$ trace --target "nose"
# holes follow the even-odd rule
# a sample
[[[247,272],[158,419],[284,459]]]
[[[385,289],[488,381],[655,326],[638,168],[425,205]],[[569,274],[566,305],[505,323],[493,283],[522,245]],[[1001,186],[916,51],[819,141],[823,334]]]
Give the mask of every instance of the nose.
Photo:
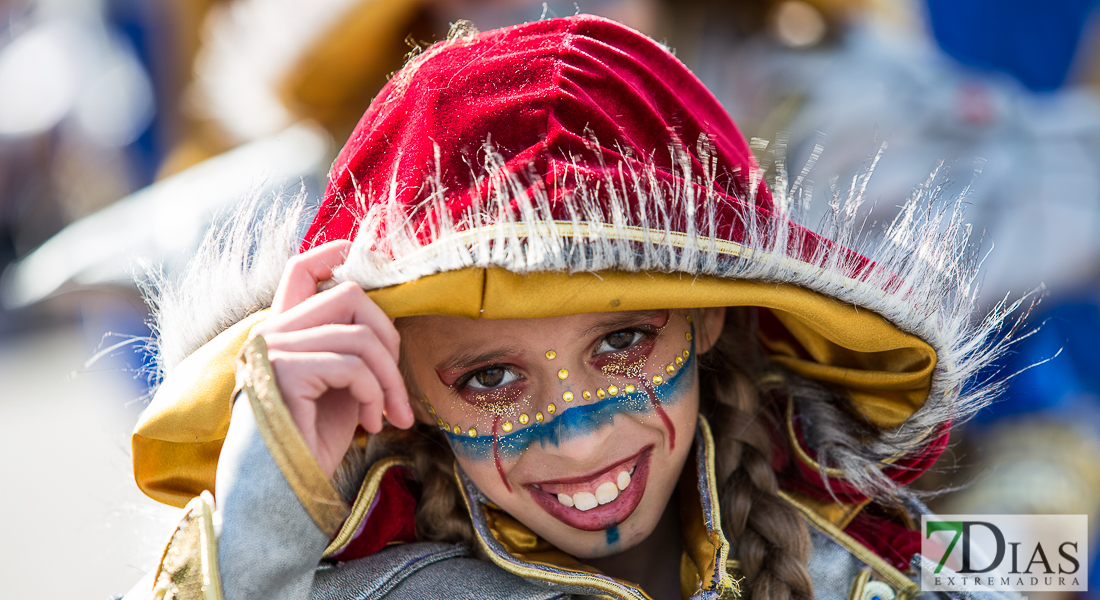
[[[608,453],[608,445],[614,429],[613,423],[609,418],[606,423],[588,419],[576,419],[567,411],[561,414],[557,423],[557,435],[543,444],[545,453],[561,457],[578,465],[584,465],[599,461],[600,457]]]

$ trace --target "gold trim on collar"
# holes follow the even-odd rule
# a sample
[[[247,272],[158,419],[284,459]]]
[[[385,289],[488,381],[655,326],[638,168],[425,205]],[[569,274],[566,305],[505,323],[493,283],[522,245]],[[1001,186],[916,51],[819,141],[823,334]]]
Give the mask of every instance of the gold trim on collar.
[[[327,558],[342,551],[351,541],[371,509],[383,478],[391,468],[398,467],[412,468],[413,460],[407,457],[391,456],[376,461],[369,469],[351,509],[350,515],[344,522],[338,533],[323,553],[323,557]]]
[[[899,600],[913,598],[919,593],[919,585],[868,548],[864,546],[840,529],[808,507],[799,502],[788,493],[781,490],[777,494],[797,509],[809,523],[823,533],[827,535],[851,553],[858,559],[868,565],[886,581],[897,589]]]
[[[504,570],[524,578],[550,582],[558,585],[586,587],[619,598],[653,600],[643,591],[607,576],[600,577],[591,573],[540,562],[523,560],[509,555],[507,558],[499,554],[494,544],[485,539],[482,528],[478,526],[475,510],[485,510],[484,506],[472,506],[470,500],[470,492],[466,486],[456,461],[454,467],[456,480],[467,509],[475,521],[474,530],[479,546],[492,562]],[[494,538],[493,542],[499,545],[500,541]],[[484,511],[480,517],[484,520],[485,516]]]
[[[730,545],[724,534],[722,526],[720,497],[718,497],[715,461],[715,446],[712,431],[706,418],[700,414],[698,421],[698,430],[703,443],[703,461],[697,461],[696,469],[701,466],[705,468],[706,491],[711,509],[711,526],[704,534],[711,547],[710,557],[705,572],[707,579],[701,581],[716,581],[716,587],[713,591],[719,594],[719,598],[741,598],[742,592],[739,580],[733,577],[727,570],[730,549]],[[697,534],[692,541],[696,542],[700,539]]]
[[[686,598],[703,591],[713,593],[717,598],[733,600],[741,597],[740,579],[730,572],[731,565],[737,570],[737,561],[729,558],[730,545],[721,528],[720,504],[717,491],[713,436],[706,418],[700,416],[692,450],[693,464],[686,464],[679,485],[683,499],[686,492],[693,492],[694,500],[681,506],[685,550],[681,556],[681,589],[687,593]],[[565,585],[590,587],[619,598],[648,598],[645,592],[631,583],[584,570],[590,568],[539,538],[511,516],[489,504],[480,504],[480,498],[472,498],[472,489],[468,488],[456,462],[455,475],[467,508],[471,515],[479,545],[495,564],[518,576]],[[686,574],[692,575],[692,581],[685,581]],[[516,540],[525,548],[516,549]],[[711,507],[709,514],[703,514],[707,506]],[[707,495],[705,503],[701,493],[705,491]]]

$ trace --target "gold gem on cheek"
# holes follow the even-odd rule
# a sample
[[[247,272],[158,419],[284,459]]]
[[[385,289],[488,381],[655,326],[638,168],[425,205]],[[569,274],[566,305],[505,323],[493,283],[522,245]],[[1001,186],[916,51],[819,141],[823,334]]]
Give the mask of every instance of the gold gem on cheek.
[[[538,423],[542,423],[544,420],[544,415],[540,412],[536,412],[535,419]]]
[[[690,351],[688,350],[684,350],[682,353],[682,355],[685,360],[689,358],[690,354]]]
[[[626,393],[630,394],[635,392],[636,388],[633,384],[627,384],[624,389]]]
[[[608,394],[612,396],[616,396],[618,394],[619,390],[616,386],[612,385],[610,385],[607,390]]]
[[[692,336],[690,332],[684,334],[687,341],[691,341],[692,340]]]
[[[582,398],[585,400],[590,400],[592,396],[591,392],[590,392],[586,390],[582,392]]]
[[[444,429],[445,427],[444,421],[440,418],[438,418],[437,423],[438,421],[438,426],[440,429]]]
[[[658,375],[654,376],[653,375],[652,381],[654,385],[660,385],[662,384],[664,380],[662,376]]]
[[[476,438],[478,434],[477,430],[474,428],[469,428],[468,433],[469,437],[474,438]]]
[[[529,422],[529,418],[527,414],[526,413],[519,415],[519,420],[520,424],[526,424]]]
[[[507,421],[503,423],[501,427],[504,432],[507,433],[512,431],[513,427],[512,423],[509,421]]]
[[[556,412],[556,408],[555,404],[551,403],[547,406],[547,411],[549,414],[553,414]]]
[[[596,394],[597,398],[602,399],[606,397],[606,395],[605,391],[601,388],[597,390]]]
[[[691,315],[689,313],[686,317],[686,319],[688,323],[692,323],[693,321],[693,319]]]
[[[674,365],[670,364],[665,367],[665,370],[667,374],[671,375],[675,373],[675,369]]]
[[[676,358],[675,356],[674,362],[677,367],[682,366],[684,361],[681,357],[677,356]]]
[[[568,391],[563,393],[563,400],[566,402],[571,402],[574,398],[574,394],[570,391]]]
[[[557,376],[558,374],[559,379],[565,380],[568,376],[568,370],[563,368],[563,369],[559,370]]]
[[[549,360],[553,360],[556,356],[556,352],[553,350],[548,350],[545,354],[546,358]]]
[[[453,427],[453,433],[456,435],[461,435],[461,428],[458,424]]]

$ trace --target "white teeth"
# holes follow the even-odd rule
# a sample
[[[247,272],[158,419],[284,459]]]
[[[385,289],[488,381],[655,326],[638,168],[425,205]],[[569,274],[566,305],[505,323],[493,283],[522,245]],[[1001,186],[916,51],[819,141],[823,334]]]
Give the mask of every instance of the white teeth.
[[[612,501],[618,497],[619,491],[614,482],[605,482],[598,487],[596,491],[596,498],[600,505],[606,504]]]
[[[558,501],[563,505],[576,508],[581,511],[587,511],[598,506],[612,502],[620,495],[620,491],[625,489],[630,485],[634,468],[630,468],[630,472],[624,471],[619,472],[615,481],[607,481],[598,486],[594,493],[586,492],[579,492],[571,496],[564,493],[557,494]]]
[[[632,467],[631,468],[629,472],[629,475],[633,475],[636,469],[636,466]]]
[[[595,495],[588,492],[579,492],[572,497],[575,508],[582,511],[586,511],[596,507],[599,503]]]

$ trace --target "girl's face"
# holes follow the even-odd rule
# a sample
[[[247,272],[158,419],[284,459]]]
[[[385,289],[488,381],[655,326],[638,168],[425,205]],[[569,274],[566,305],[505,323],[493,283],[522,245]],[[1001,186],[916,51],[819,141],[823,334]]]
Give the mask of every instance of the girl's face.
[[[707,332],[720,332],[725,309],[708,309],[691,314],[682,310],[597,313],[539,319],[479,320],[441,316],[410,317],[399,322],[407,365],[420,396],[416,409],[420,418],[443,429],[464,471],[489,499],[557,547],[582,559],[614,554],[638,544],[654,530],[677,483],[692,441],[698,410],[697,354],[710,348]]]

